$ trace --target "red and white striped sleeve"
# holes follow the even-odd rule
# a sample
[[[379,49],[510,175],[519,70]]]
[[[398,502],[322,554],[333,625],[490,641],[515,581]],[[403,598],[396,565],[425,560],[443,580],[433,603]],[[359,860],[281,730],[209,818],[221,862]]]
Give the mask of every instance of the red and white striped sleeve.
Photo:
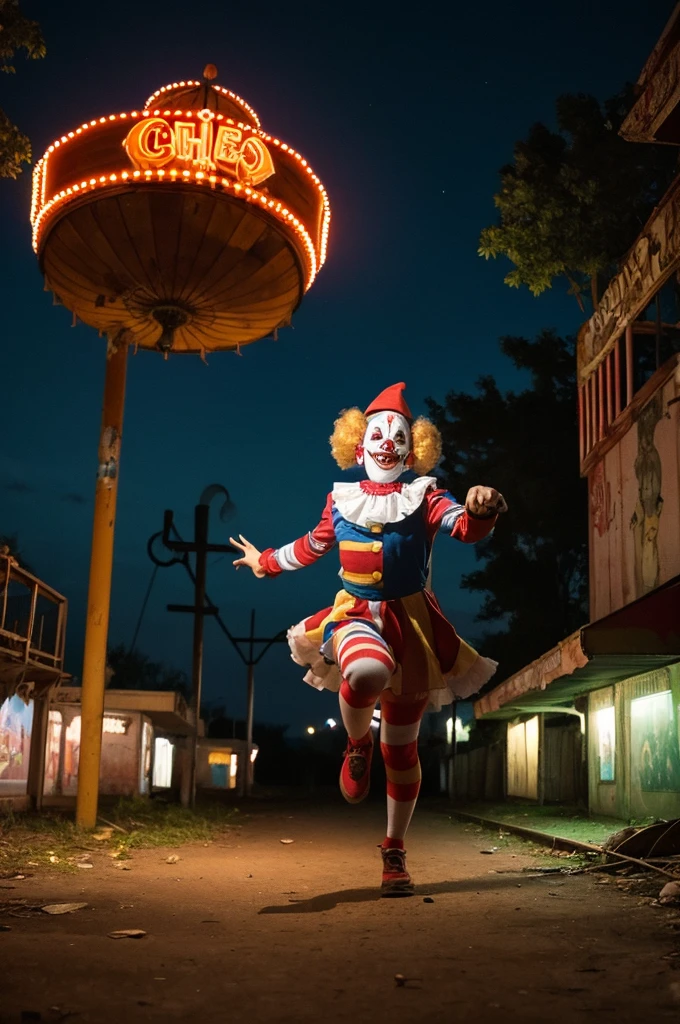
[[[432,540],[437,532],[443,532],[464,543],[474,543],[489,535],[495,526],[497,518],[497,514],[482,517],[473,515],[446,490],[439,489],[428,492],[426,496],[426,519],[430,540]]]
[[[318,560],[335,546],[336,538],[332,518],[332,497],[329,493],[320,522],[314,529],[300,538],[278,549],[270,548],[261,553],[260,564],[267,576],[278,576],[281,572],[300,569]]]

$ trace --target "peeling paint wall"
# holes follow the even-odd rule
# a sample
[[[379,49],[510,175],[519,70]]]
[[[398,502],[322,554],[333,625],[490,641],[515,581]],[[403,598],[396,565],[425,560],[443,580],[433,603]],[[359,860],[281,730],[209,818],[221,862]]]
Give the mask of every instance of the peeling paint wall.
[[[638,419],[616,445],[608,451],[589,474],[590,590],[590,619],[594,621],[632,602],[680,573],[680,402],[672,402],[680,392],[680,383],[671,378],[644,407]]]

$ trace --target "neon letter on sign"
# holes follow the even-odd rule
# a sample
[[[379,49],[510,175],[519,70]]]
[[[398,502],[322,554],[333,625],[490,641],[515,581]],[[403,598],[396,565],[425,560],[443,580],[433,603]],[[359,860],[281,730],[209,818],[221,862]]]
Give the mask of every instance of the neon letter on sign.
[[[123,144],[132,163],[144,170],[165,165],[175,158],[176,154],[172,130],[168,122],[161,118],[149,118],[136,124],[128,134]]]
[[[242,130],[232,125],[220,125],[214,135],[211,111],[200,111],[200,123],[178,120],[173,123],[158,117],[145,119],[133,127],[123,143],[131,163],[143,170],[166,166],[171,162],[190,164],[203,170],[219,169],[237,180],[258,185],[276,172],[273,161],[268,149],[258,136],[245,137]]]

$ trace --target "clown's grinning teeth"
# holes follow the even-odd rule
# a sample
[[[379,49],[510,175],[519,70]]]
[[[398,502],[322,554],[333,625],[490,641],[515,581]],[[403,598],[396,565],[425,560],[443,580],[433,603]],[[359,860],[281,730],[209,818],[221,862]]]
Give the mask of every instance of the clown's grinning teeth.
[[[398,455],[391,453],[369,453],[375,462],[383,469],[390,469],[395,467],[401,460]]]

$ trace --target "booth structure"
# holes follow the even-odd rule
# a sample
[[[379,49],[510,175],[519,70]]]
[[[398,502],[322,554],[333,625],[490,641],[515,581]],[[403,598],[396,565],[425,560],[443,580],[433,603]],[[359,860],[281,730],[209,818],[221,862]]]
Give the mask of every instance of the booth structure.
[[[30,806],[40,806],[48,705],[51,691],[65,678],[63,669],[67,605],[66,598],[25,569],[8,553],[0,553],[0,807],[20,808]]]
[[[246,740],[232,738],[228,739],[200,738],[198,742],[197,761],[197,788],[203,790],[234,791],[236,795],[243,795],[246,788],[245,784],[248,777],[252,788],[254,773],[254,765],[259,748],[253,744],[249,764]]]
[[[191,712],[182,696],[172,691],[111,690],[105,692],[100,779],[100,793],[105,796],[129,796],[148,795],[157,790],[181,790],[185,765],[185,739],[193,734],[193,720]],[[77,790],[82,718],[80,687],[62,687],[56,692],[50,705],[47,731],[44,782],[44,803],[60,802],[63,797],[75,797]]]
[[[477,718],[506,720],[505,778],[507,795],[539,800],[586,801],[591,812],[621,818],[678,817],[680,810],[680,180],[678,175],[652,214],[578,335],[577,358],[578,401],[580,473],[588,482],[590,622],[480,698],[474,706]],[[632,145],[660,142],[680,147],[680,7],[679,3],[639,77],[636,101],[619,132]]]

